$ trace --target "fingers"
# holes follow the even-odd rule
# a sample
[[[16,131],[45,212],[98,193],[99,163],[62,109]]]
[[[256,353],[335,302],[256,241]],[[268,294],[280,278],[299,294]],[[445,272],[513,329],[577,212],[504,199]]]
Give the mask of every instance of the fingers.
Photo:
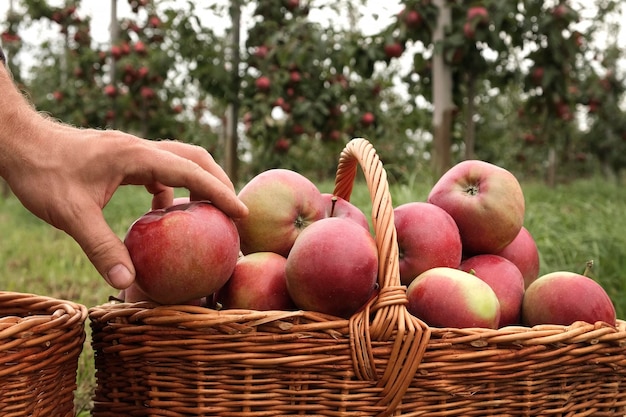
[[[151,142],[161,151],[156,153],[153,149],[140,160],[141,156],[135,152],[131,170],[130,181],[135,184],[148,185],[150,192],[155,191],[162,192],[161,186],[176,187],[184,187],[188,189],[192,200],[209,200],[228,215],[233,218],[241,218],[247,215],[247,208],[237,197],[232,183],[224,171],[203,148],[174,141]],[[171,203],[170,197],[154,196],[158,199],[153,204]]]
[[[106,222],[99,207],[81,207],[63,229],[77,242],[98,271],[111,286],[117,289],[125,289],[133,283],[135,276],[135,271],[129,254],[124,244],[110,228]]]
[[[234,191],[234,187],[229,177],[219,164],[216,163],[211,154],[201,147],[170,140],[152,142],[158,147],[190,160],[194,162],[230,188],[230,189]]]
[[[165,208],[172,205],[174,197],[174,192],[172,188],[159,183],[153,183],[145,186],[146,190],[153,195],[152,202],[152,210],[158,209]]]

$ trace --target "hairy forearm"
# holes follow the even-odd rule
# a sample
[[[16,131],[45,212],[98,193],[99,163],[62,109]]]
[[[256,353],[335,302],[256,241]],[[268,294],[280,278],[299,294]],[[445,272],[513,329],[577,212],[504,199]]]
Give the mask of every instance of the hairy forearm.
[[[4,65],[0,65],[0,176],[7,179],[17,164],[27,163],[25,158],[37,152],[42,146],[46,130],[54,130],[60,126],[38,113],[22,93],[17,88],[10,74]]]

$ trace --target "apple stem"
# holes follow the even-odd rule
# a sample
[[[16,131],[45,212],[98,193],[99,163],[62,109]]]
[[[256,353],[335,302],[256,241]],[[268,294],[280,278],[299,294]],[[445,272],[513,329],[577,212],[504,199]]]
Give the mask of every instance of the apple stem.
[[[337,200],[337,196],[333,195],[331,199],[331,207],[330,216],[328,217],[333,217],[334,215],[334,211]]]
[[[586,265],[584,271],[582,275],[589,277],[589,276],[594,265],[594,261],[592,260],[588,260],[586,263]]]

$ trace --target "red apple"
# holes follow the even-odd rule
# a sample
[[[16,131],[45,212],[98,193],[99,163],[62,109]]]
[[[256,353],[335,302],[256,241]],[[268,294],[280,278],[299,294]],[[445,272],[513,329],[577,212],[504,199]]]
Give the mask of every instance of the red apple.
[[[384,49],[385,55],[389,58],[397,58],[401,56],[404,51],[404,49],[403,45],[398,42],[393,42],[385,44]]]
[[[583,321],[591,323],[602,321],[612,325],[616,325],[616,312],[611,299],[601,285],[592,279],[583,275],[566,271],[556,271],[540,276],[526,290],[522,306],[522,317],[523,323],[529,326],[544,324],[569,325],[577,321]]]
[[[117,88],[113,85],[109,84],[105,86],[103,90],[105,95],[106,95],[109,97],[113,97],[117,96],[118,92]]]
[[[436,267],[445,267],[458,268],[461,262],[462,254],[462,245],[458,227],[452,217],[443,209],[435,205],[424,202],[411,202],[400,205],[394,209],[394,223],[396,228],[400,259],[399,260],[400,276],[402,284],[407,286],[419,275],[429,269]]]
[[[422,16],[415,10],[409,10],[404,16],[404,21],[407,26],[414,29],[422,25]]]
[[[279,137],[276,141],[274,145],[274,149],[278,152],[280,153],[284,153],[288,151],[291,145],[291,141],[287,138],[283,137]]]
[[[299,7],[299,0],[287,0],[286,2],[286,6],[289,11],[293,11]]]
[[[262,59],[264,59],[269,51],[269,48],[265,45],[259,45],[255,50],[254,55],[259,58]]]
[[[154,98],[156,94],[154,90],[150,87],[146,86],[142,86],[140,90],[140,96],[146,100],[149,100]]]
[[[476,19],[479,24],[487,24],[489,20],[489,13],[485,7],[481,6],[472,6],[467,11],[467,21],[473,21]]]
[[[127,43],[129,42],[123,42],[120,46],[121,54],[124,56],[129,54],[130,52],[130,45]]]
[[[324,313],[346,318],[358,311],[374,294],[377,288],[378,258],[376,243],[370,233],[357,223],[347,218],[328,217],[311,224],[298,237],[288,257],[286,266],[288,291],[298,308]]]
[[[575,17],[576,13],[566,4],[562,3],[558,5],[552,10],[552,15],[557,19],[566,19],[568,20],[574,17]]]
[[[151,16],[150,17],[148,21],[148,25],[153,28],[158,28],[161,24],[161,19],[157,16],[153,16],[155,15]]]
[[[535,280],[538,278],[540,269],[540,261],[539,252],[535,240],[526,228],[522,227],[515,239],[508,245],[496,254],[509,260],[515,264],[521,272],[524,279],[526,289]]]
[[[543,67],[539,66],[532,69],[531,76],[533,84],[537,86],[541,86],[543,83],[543,81],[545,70]]]
[[[264,311],[265,310],[292,310],[296,308],[287,290],[286,281],[286,258],[273,252],[257,252],[240,257],[230,278],[223,287],[216,292],[214,299],[223,309],[247,309]]]
[[[474,274],[489,285],[493,290],[498,298],[501,312],[499,327],[521,323],[521,307],[524,294],[524,280],[521,272],[516,265],[507,259],[497,255],[489,254],[481,254],[465,259],[459,267],[460,270]]]
[[[361,118],[361,122],[365,127],[369,126],[373,124],[375,120],[375,117],[373,113],[369,112],[365,112],[362,116]]]
[[[291,71],[290,74],[290,81],[293,83],[297,83],[301,81],[301,76],[299,72],[297,71]]]
[[[332,141],[334,142],[338,142],[341,140],[342,134],[339,130],[334,129],[328,134],[328,138]]]
[[[320,192],[316,185],[303,175],[287,169],[270,169],[255,176],[238,192],[239,199],[250,209],[248,215],[236,223],[241,240],[241,249],[244,254],[255,252],[270,251],[287,256],[297,237],[304,229],[312,223],[323,218],[325,211],[324,203]]]
[[[113,58],[113,59],[117,60],[121,58],[123,54],[121,49],[120,46],[115,45],[111,47],[111,55]]]
[[[136,284],[151,299],[163,304],[177,304],[200,298],[212,293],[224,285],[234,269],[239,253],[239,238],[234,222],[220,210],[206,201],[198,201],[150,211],[139,218],[131,225],[124,240],[136,270]]]
[[[410,313],[419,318],[432,327],[472,328],[498,328],[501,313],[498,298],[489,285],[474,275],[455,268],[437,267],[426,271],[418,276],[407,288],[408,305],[407,309]]]
[[[146,77],[149,73],[149,68],[145,66],[142,66],[137,69],[137,74],[138,78],[142,79]]]
[[[139,54],[141,55],[145,55],[147,51],[145,44],[141,41],[137,41],[134,45],[134,51]]]
[[[325,209],[325,217],[339,217],[351,219],[365,228],[369,233],[370,227],[366,216],[362,210],[350,202],[338,196],[336,196],[331,193],[322,193]]]
[[[466,256],[483,253],[497,253],[510,243],[518,234],[522,227],[525,213],[525,202],[521,187],[515,176],[508,170],[487,162],[478,160],[466,160],[457,164],[444,173],[430,191],[427,201],[446,210],[454,219],[459,229],[463,245],[463,251]]]
[[[269,78],[265,76],[260,76],[260,77],[256,79],[255,84],[258,90],[263,91],[265,92],[269,90],[271,85],[271,82]]]

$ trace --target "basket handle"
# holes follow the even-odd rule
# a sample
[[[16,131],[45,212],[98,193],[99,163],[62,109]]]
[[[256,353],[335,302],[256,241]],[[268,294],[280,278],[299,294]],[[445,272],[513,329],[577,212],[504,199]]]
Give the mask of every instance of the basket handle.
[[[406,287],[401,285],[399,273],[399,254],[392,202],[388,185],[386,172],[374,148],[368,140],[361,138],[356,138],[349,141],[340,155],[336,176],[334,194],[349,201],[357,171],[357,162],[363,171],[372,202],[372,220],[379,259],[379,270],[378,274],[379,292],[365,307],[350,318],[350,335],[355,373],[361,379],[378,380],[378,385],[383,388],[379,404],[386,409],[379,416],[389,415],[397,407],[409,386],[425,352],[431,333],[429,328],[426,324],[409,313],[406,307],[407,302]],[[384,371],[380,377],[376,370],[372,347],[372,340],[385,341],[393,341],[393,347]]]

